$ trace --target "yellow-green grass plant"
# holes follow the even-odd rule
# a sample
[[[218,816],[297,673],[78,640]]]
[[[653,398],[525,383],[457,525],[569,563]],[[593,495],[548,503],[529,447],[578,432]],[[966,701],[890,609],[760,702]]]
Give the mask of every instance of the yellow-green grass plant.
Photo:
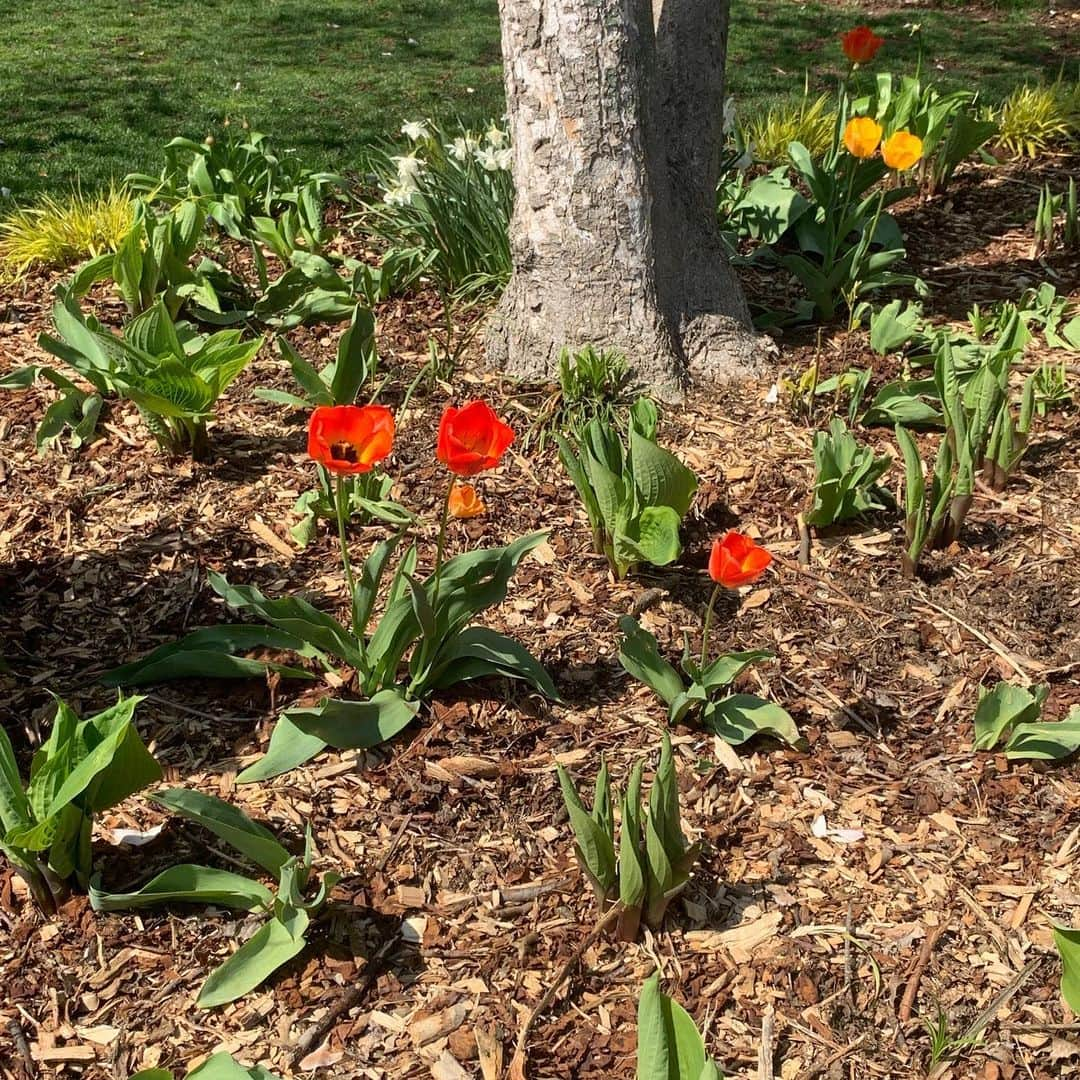
[[[76,187],[67,197],[44,195],[31,204],[18,207],[0,221],[0,279],[17,280],[32,269],[47,267],[64,268],[116,248],[131,228],[136,202],[123,185],[110,184],[109,189],[89,196]]]
[[[1014,158],[1026,157],[1034,158],[1061,144],[1077,137],[1080,132],[1080,92],[1060,81],[1036,86],[1025,84],[1016,88],[1002,104],[997,117],[999,126],[998,144]]]
[[[829,148],[835,124],[835,110],[829,96],[824,93],[812,101],[806,93],[796,101],[783,103],[748,121],[742,131],[744,141],[752,150],[755,159],[769,165],[775,165],[787,161],[789,144],[796,141],[807,148],[813,158],[822,156]]]

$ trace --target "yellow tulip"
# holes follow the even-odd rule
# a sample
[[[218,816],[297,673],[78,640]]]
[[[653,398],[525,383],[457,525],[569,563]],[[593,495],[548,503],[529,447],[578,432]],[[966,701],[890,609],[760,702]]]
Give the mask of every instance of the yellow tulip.
[[[882,127],[870,117],[853,117],[846,125],[843,137],[845,146],[852,155],[861,159],[867,159],[873,156],[879,145],[882,134]]]
[[[899,171],[904,171],[913,167],[922,157],[923,145],[920,138],[906,131],[898,131],[888,138],[882,145],[882,157],[889,168]]]

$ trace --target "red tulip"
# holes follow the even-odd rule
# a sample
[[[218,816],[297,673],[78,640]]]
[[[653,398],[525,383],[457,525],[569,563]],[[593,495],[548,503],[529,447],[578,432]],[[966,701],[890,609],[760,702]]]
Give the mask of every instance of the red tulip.
[[[354,474],[370,472],[376,463],[384,459],[391,451],[395,428],[393,416],[386,407],[375,405],[318,406],[312,414],[309,422],[308,455],[334,474]]]
[[[748,536],[733,530],[714,542],[709,561],[709,574],[712,579],[727,588],[734,589],[758,580],[772,561],[772,555]]]
[[[437,458],[458,476],[471,476],[496,466],[514,438],[514,431],[501,420],[485,402],[472,400],[459,409],[447,406],[440,423],[437,444]]]
[[[869,27],[864,25],[855,28],[841,35],[842,48],[849,61],[854,64],[865,64],[871,61],[884,43],[884,39],[875,35]]]

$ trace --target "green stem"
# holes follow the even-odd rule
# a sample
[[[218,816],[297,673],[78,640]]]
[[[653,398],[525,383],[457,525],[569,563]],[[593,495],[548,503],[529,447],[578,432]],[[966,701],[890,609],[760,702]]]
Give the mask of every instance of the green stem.
[[[702,648],[700,665],[703,670],[706,663],[708,652],[708,644],[715,602],[722,586],[718,582],[714,588],[707,607],[704,623]]]
[[[434,584],[432,604],[432,610],[437,613],[440,586],[441,572],[445,550],[445,545],[449,513],[449,502],[455,483],[455,478],[452,474],[443,503],[437,547],[434,575]]]
[[[345,528],[347,504],[346,494],[344,488],[344,476],[339,474],[335,478],[334,498],[339,540],[343,565],[350,599],[352,626],[353,633],[359,641],[362,628],[358,626],[359,621],[357,612],[355,584],[348,547]]]

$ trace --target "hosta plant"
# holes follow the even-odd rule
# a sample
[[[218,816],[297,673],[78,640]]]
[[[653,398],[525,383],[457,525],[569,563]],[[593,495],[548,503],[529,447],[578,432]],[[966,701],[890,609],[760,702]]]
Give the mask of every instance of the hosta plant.
[[[223,330],[208,336],[196,334],[182,324],[174,324],[160,298],[145,312],[125,325],[122,337],[109,332],[91,316],[84,316],[71,294],[61,293],[52,315],[58,338],[42,333],[38,345],[70,366],[103,396],[110,392],[134,402],[159,446],[171,453],[189,452],[199,457],[207,450],[206,422],[212,417],[217,399],[255,356],[262,344],[262,339],[243,341],[241,330]]]
[[[1080,927],[1070,928],[1056,924],[1053,929],[1054,942],[1062,961],[1062,974],[1060,985],[1062,996],[1074,1014],[1080,1013]]]
[[[104,676],[111,685],[145,684],[181,676],[244,677],[274,671],[288,677],[313,678],[311,671],[241,655],[256,648],[292,653],[322,668],[335,687],[354,689],[356,698],[326,697],[313,707],[287,710],[277,721],[266,756],[237,777],[242,783],[268,778],[300,765],[330,745],[339,748],[372,747],[392,737],[411,723],[432,693],[463,681],[496,674],[522,680],[554,699],[558,696],[547,672],[525,648],[504,634],[471,623],[475,616],[504,600],[510,579],[522,558],[546,539],[547,532],[535,532],[501,548],[465,552],[444,561],[447,526],[456,485],[452,477],[444,503],[433,571],[425,579],[417,576],[417,547],[404,551],[384,591],[382,587],[403,532],[377,544],[355,574],[346,531],[348,508],[343,488],[348,477],[369,472],[391,451],[395,427],[389,409],[371,406],[320,406],[311,416],[308,447],[311,457],[334,476],[335,513],[351,617],[345,624],[299,597],[267,598],[255,587],[230,585],[221,574],[210,572],[210,585],[232,608],[252,614],[266,625],[210,626]],[[484,402],[471,402],[459,409],[447,408],[440,426],[437,455],[455,476],[473,476],[497,465],[514,434]],[[380,594],[383,598],[381,617],[374,618]]]
[[[812,508],[806,516],[807,523],[819,526],[831,525],[853,518],[870,511],[887,509],[894,504],[891,495],[876,483],[892,464],[890,455],[876,456],[868,447],[860,446],[841,418],[835,416],[827,430],[815,433],[813,445],[815,472]]]
[[[992,750],[1002,745],[1009,760],[1034,760],[1053,761],[1065,758],[1080,748],[1080,705],[1073,706],[1068,715],[1060,721],[1041,721],[1042,708],[1049,694],[1049,686],[1043,683],[1030,690],[1001,681],[991,690],[980,687],[980,695],[974,718],[974,750]]]
[[[723,1080],[724,1075],[715,1061],[708,1056],[703,1038],[692,1018],[680,1004],[660,991],[658,973],[650,977],[643,986],[639,1001],[638,1020],[637,1080]]]
[[[670,740],[665,732],[658,766],[649,792],[647,808],[642,812],[642,762],[635,764],[624,795],[616,789],[613,795],[606,763],[601,761],[591,810],[586,809],[568,772],[559,764],[557,770],[563,798],[575,836],[575,851],[580,867],[592,885],[602,910],[618,900],[621,904],[617,925],[617,937],[628,942],[636,939],[642,921],[652,929],[660,925],[670,901],[684,889],[699,851],[697,845],[690,845],[683,835],[680,818],[678,782]],[[615,835],[614,804],[620,807],[619,841]]]
[[[625,444],[613,422],[598,416],[585,425],[576,448],[567,438],[556,434],[560,457],[583,502],[592,530],[594,549],[603,554],[620,579],[640,562],[661,566],[671,563],[681,554],[680,524],[688,509],[698,481],[694,473],[669,452],[656,444],[657,411],[648,399],[640,398],[630,410],[629,437]]]
[[[757,662],[774,658],[774,654],[765,650],[734,652],[709,659],[709,634],[716,600],[722,588],[737,589],[759,579],[773,559],[770,554],[745,535],[732,530],[713,544],[708,571],[715,584],[705,615],[700,655],[692,652],[688,633],[685,637],[680,672],[661,655],[655,636],[643,628],[633,616],[623,616],[619,623],[624,636],[619,649],[619,662],[628,673],[655,691],[667,706],[669,724],[688,723],[713,733],[736,746],[759,734],[770,735],[796,747],[805,745],[790,715],[782,707],[752,694],[727,692],[736,678]]]
[[[349,326],[340,338],[335,360],[318,369],[300,355],[283,336],[276,341],[282,356],[289,364],[303,395],[272,389],[257,388],[254,395],[268,401],[308,409],[320,406],[352,405],[365,386],[370,386],[373,397],[377,391],[374,386],[378,363],[375,339],[375,321],[370,309],[358,304],[354,309]],[[414,518],[406,509],[388,498],[393,482],[384,472],[373,471],[348,475],[342,484],[348,509],[347,518],[358,525],[376,519],[399,525],[409,524]],[[299,547],[304,548],[314,539],[319,519],[333,519],[337,511],[330,475],[321,465],[317,473],[317,487],[302,493],[292,509],[301,519],[289,531]]]
[[[187,1072],[182,1080],[278,1080],[280,1079],[260,1066],[245,1067],[237,1063],[230,1053],[220,1051],[210,1056],[202,1064]],[[162,1068],[149,1068],[132,1075],[128,1080],[175,1080],[174,1074],[171,1070]]]
[[[151,796],[159,805],[202,826],[278,881],[276,893],[254,879],[231,871],[192,864],[179,864],[159,873],[139,889],[129,893],[111,893],[102,889],[97,877],[90,886],[90,903],[95,911],[129,910],[169,903],[199,903],[262,914],[267,917],[261,928],[206,979],[195,1004],[207,1009],[231,1002],[256,988],[278,968],[303,951],[312,915],[320,909],[340,877],[335,873],[324,874],[313,896],[307,897],[312,878],[314,847],[309,826],[302,858],[291,855],[269,831],[227,802],[189,789],[169,789]]]
[[[141,698],[131,696],[84,720],[58,698],[49,736],[33,756],[26,786],[20,778],[12,745],[2,726],[0,736],[0,851],[26,881],[36,903],[45,913],[53,913],[72,885],[85,889],[89,885],[92,869],[91,837],[94,816],[161,778],[162,772],[140,738],[133,724],[133,714]]]

